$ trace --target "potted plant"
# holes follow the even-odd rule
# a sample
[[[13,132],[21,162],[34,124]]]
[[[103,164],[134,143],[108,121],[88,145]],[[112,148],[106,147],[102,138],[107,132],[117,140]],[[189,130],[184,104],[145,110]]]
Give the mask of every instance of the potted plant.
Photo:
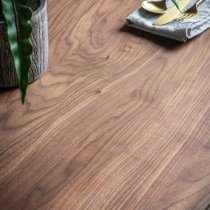
[[[35,80],[41,76],[47,68],[48,62],[48,38],[47,15],[47,4],[46,0],[0,0],[0,87],[14,87],[19,86],[21,95],[21,100],[23,104],[24,102],[27,89],[29,83]]]

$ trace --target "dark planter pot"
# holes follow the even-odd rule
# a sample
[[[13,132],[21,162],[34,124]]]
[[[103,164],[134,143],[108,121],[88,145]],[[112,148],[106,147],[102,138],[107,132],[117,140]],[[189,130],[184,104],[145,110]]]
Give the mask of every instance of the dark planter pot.
[[[48,33],[47,10],[47,0],[30,0],[30,4],[33,10],[32,23],[33,30],[32,31],[32,42],[33,46],[32,63],[29,73],[29,81],[30,83],[39,78],[46,70],[48,66]],[[8,45],[6,33],[5,34],[6,28],[4,20],[0,20],[0,47],[1,45],[0,52],[0,88],[9,87],[17,87],[18,85],[17,81],[13,62]]]

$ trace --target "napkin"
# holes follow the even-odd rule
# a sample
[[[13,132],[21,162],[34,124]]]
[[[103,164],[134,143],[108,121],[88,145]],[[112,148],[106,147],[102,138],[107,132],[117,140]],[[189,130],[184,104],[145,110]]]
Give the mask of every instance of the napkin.
[[[210,28],[210,0],[204,0],[203,2],[198,5],[198,16],[195,18],[191,20],[179,21],[176,20],[172,22],[162,26],[157,26],[153,25],[153,22],[160,17],[160,15],[149,12],[145,10],[141,7],[139,8],[130,15],[127,18],[127,25],[145,31],[158,35],[173,39],[178,41],[185,42],[189,39],[190,39],[200,34],[209,28]],[[198,1],[196,0],[191,0],[188,5],[184,8],[183,12],[187,11],[190,8]],[[166,3],[167,8],[174,6],[171,0],[167,0]]]

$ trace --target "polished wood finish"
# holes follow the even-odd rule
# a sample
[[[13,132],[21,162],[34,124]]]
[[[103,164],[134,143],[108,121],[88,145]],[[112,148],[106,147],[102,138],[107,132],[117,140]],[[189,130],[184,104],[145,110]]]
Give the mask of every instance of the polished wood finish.
[[[15,89],[9,90],[1,90],[0,97],[0,209],[44,209],[68,209],[72,210],[83,209],[93,210],[110,209],[152,209],[178,209],[201,210],[207,208],[210,202],[210,61],[210,30],[197,38],[184,44],[129,28],[124,25],[126,16],[139,6],[140,2],[136,0],[91,0],[87,1],[75,0],[48,0],[49,19],[50,59],[48,72],[29,87],[26,104],[22,107],[19,98],[19,91]]]

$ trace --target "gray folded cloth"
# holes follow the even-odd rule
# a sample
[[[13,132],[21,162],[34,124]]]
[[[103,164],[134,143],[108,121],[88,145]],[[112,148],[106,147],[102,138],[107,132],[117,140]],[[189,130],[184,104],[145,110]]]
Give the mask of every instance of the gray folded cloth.
[[[161,26],[157,26],[153,25],[153,22],[161,16],[149,12],[145,10],[141,7],[135,11],[130,15],[127,18],[127,24],[132,27],[145,31],[158,35],[162,36],[183,42],[186,42],[187,40],[192,38],[198,35],[203,32],[209,28],[210,28],[210,0],[204,0],[203,2],[198,5],[198,16],[195,18],[191,20],[180,21],[176,21],[176,20],[166,25]],[[187,11],[190,8],[198,1],[196,0],[191,0],[188,5],[184,8],[183,12]],[[169,8],[173,6],[173,5],[171,1],[172,0],[167,0],[166,4],[168,9]]]

